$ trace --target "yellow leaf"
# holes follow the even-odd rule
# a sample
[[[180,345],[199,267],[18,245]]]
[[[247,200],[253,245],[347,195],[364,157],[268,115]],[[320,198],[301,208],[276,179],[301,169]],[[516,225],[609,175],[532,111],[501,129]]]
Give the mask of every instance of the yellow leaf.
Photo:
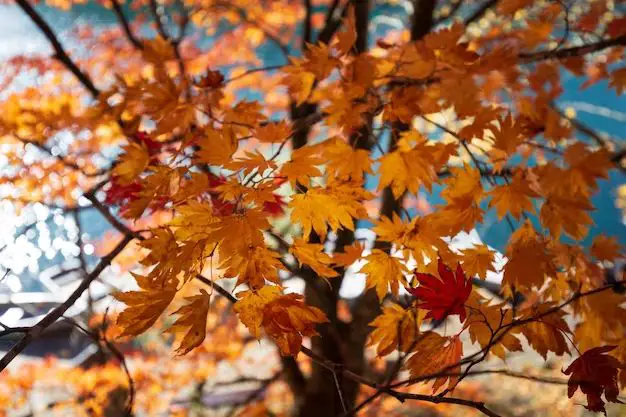
[[[281,293],[281,287],[268,285],[256,291],[249,290],[237,293],[239,300],[235,303],[234,310],[243,324],[247,327],[250,332],[255,338],[259,338],[263,319],[263,311],[266,304],[280,297]]]
[[[305,102],[311,94],[315,81],[315,74],[303,68],[301,60],[292,59],[292,64],[283,68],[283,71],[286,75],[282,78],[282,83],[287,87],[290,97],[299,105]]]
[[[471,248],[462,250],[463,260],[463,269],[468,276],[478,276],[483,279],[485,279],[488,271],[496,272],[494,265],[494,258],[495,252],[491,250],[485,245],[478,245]]]
[[[334,194],[332,189],[311,188],[304,194],[295,194],[288,207],[292,208],[291,218],[293,223],[300,223],[303,227],[303,236],[306,240],[313,229],[323,240],[326,235],[328,226],[333,231],[343,228],[350,230],[354,230],[354,225],[353,218],[357,218],[366,216],[366,212],[360,203],[351,198],[338,194]]]
[[[416,194],[422,184],[430,191],[433,183],[437,178],[437,174],[447,162],[449,158],[456,150],[456,145],[438,143],[429,144],[425,137],[415,131],[403,132],[398,145],[398,150],[386,154],[381,158],[379,167],[380,179],[378,186],[379,191],[390,185],[394,196],[398,198],[407,189],[412,193]]]
[[[340,63],[338,59],[331,55],[330,51],[327,45],[321,42],[317,44],[306,44],[305,58],[303,66],[306,70],[315,75],[315,78],[320,81],[328,77],[330,74]]]
[[[337,271],[331,268],[333,260],[328,254],[324,253],[324,246],[320,244],[312,244],[303,239],[296,239],[289,250],[297,259],[300,265],[307,265],[314,270],[317,275],[324,278],[330,278],[338,275]]]
[[[399,305],[394,303],[383,308],[382,314],[375,318],[368,326],[375,328],[370,334],[368,346],[377,346],[376,350],[379,357],[385,356],[399,348],[404,353],[414,346],[420,332],[419,327],[424,315],[422,310],[411,308],[405,309]]]
[[[343,248],[344,252],[335,252],[333,255],[333,263],[340,266],[344,267],[348,267],[354,263],[361,258],[364,248],[361,243],[357,241],[351,245]]]
[[[244,173],[250,173],[256,170],[257,174],[262,174],[269,169],[275,169],[276,165],[273,161],[269,161],[257,150],[253,151],[245,151],[245,158],[238,158],[225,164],[224,168],[234,171],[238,171],[240,170]]]
[[[346,17],[342,19],[342,29],[337,34],[334,46],[339,54],[340,55],[344,55],[349,53],[357,39],[356,26],[356,21],[354,7],[350,4]]]
[[[407,231],[407,224],[405,224],[398,214],[394,212],[391,219],[383,216],[378,220],[376,220],[373,229],[379,239],[387,242],[400,241]]]
[[[258,247],[250,247],[245,253],[235,253],[229,258],[222,260],[222,267],[227,267],[224,277],[237,277],[237,286],[244,283],[253,289],[258,289],[262,287],[266,284],[266,280],[279,284],[279,278],[278,271],[284,268],[280,260],[281,256],[276,252],[266,248]]]
[[[303,296],[296,294],[287,294],[274,299],[264,306],[262,324],[264,330],[276,343],[280,350],[281,354],[288,356],[296,356],[300,350],[303,337],[311,337],[318,334],[315,329],[316,324],[328,322],[326,315],[319,308],[308,306],[302,301]]]
[[[291,160],[285,163],[280,170],[280,175],[286,177],[293,188],[295,188],[297,183],[299,183],[308,187],[311,177],[321,176],[323,172],[316,166],[323,164],[324,160],[317,155],[317,150],[309,146],[292,151]]]
[[[463,200],[468,199],[477,204],[481,201],[483,194],[483,189],[481,181],[481,173],[476,169],[466,164],[462,167],[454,167],[450,169],[451,176],[445,180],[447,186],[441,193],[442,197],[449,203],[453,203],[456,200]]]
[[[198,146],[201,148],[196,152],[196,156],[200,162],[217,166],[225,165],[231,161],[233,155],[237,148],[237,142],[233,130],[228,128],[218,130],[210,127],[207,127],[203,136],[198,141]]]
[[[145,145],[133,142],[131,142],[122,148],[126,152],[120,156],[118,164],[113,169],[113,173],[118,179],[120,183],[126,185],[132,183],[147,167],[150,161],[150,156]]]
[[[391,286],[391,291],[394,295],[398,294],[400,282],[406,281],[403,273],[409,271],[399,258],[393,257],[380,249],[373,249],[371,254],[365,258],[367,263],[363,266],[359,272],[366,274],[366,288],[374,288],[380,300],[383,300]]]
[[[206,335],[206,326],[210,303],[210,295],[202,288],[199,295],[184,298],[188,303],[172,314],[181,315],[166,332],[175,334],[178,340],[180,340],[178,348],[176,350],[177,355],[184,355],[201,344],[204,340]]]
[[[329,173],[341,179],[346,179],[363,180],[365,173],[372,174],[371,161],[369,157],[369,151],[361,149],[355,149],[340,138],[335,139],[324,142],[323,152],[322,154],[326,162]]]
[[[117,319],[117,324],[122,330],[120,337],[129,336],[136,336],[144,332],[151,327],[170,304],[176,292],[176,286],[171,284],[164,287],[153,288],[151,280],[147,277],[136,274],[132,274],[141,290],[139,291],[132,291],[114,294],[116,299],[126,304],[127,308],[121,312]]]
[[[291,126],[288,122],[284,121],[278,122],[272,122],[265,124],[267,125],[257,127],[253,132],[253,136],[261,142],[266,143],[281,143],[288,139],[292,134]]]

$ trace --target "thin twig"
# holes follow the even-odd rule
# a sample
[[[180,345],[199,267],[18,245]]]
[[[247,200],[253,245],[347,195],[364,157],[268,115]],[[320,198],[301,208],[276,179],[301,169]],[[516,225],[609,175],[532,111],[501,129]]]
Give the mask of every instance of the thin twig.
[[[86,276],[77,287],[64,302],[56,307],[45,316],[35,325],[30,328],[24,335],[0,360],[0,372],[6,368],[10,362],[47,328],[61,317],[81,296],[104,269],[108,267],[116,256],[129,244],[133,237],[125,234],[122,239],[111,252],[102,258],[91,273]]]
[[[56,35],[49,25],[31,5],[27,0],[16,0],[16,2],[21,9],[27,14],[32,21],[42,32],[52,46],[55,52],[54,57],[68,69],[90,93],[95,98],[99,97],[100,92],[98,88],[96,88],[91,79],[86,73],[81,70],[69,56],[59,41]]]

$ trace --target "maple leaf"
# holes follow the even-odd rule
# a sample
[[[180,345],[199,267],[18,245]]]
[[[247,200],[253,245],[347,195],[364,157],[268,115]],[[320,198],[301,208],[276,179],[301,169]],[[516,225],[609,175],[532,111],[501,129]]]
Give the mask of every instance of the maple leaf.
[[[175,334],[180,341],[175,353],[180,356],[184,355],[200,345],[204,340],[206,336],[206,325],[210,304],[210,296],[205,290],[201,289],[200,294],[185,298],[188,303],[173,313],[171,313],[181,315],[166,332]],[[182,338],[178,335],[183,334]]]
[[[408,43],[403,47],[397,64],[398,68],[398,75],[414,79],[423,79],[432,75],[436,68],[436,56],[434,52],[426,46],[424,42],[419,41]]]
[[[315,74],[309,71],[304,68],[304,60],[300,60],[292,58],[291,60],[292,64],[282,68],[285,75],[282,80],[282,83],[287,86],[290,95],[296,104],[300,105],[306,101],[310,96],[315,83]]]
[[[345,196],[334,194],[332,189],[310,188],[305,194],[295,194],[288,206],[292,209],[291,218],[293,223],[300,223],[303,227],[303,238],[308,238],[313,230],[323,239],[325,238],[328,226],[333,231],[343,228],[350,230],[354,230],[354,223],[353,218],[366,217],[367,213],[359,202]]]
[[[565,312],[558,311],[544,316],[540,319],[521,326],[521,332],[527,339],[531,347],[541,355],[546,361],[548,350],[560,356],[566,353],[570,353],[565,336],[572,333],[564,319]],[[543,314],[555,306],[549,303],[546,303],[539,306],[525,309],[522,312],[520,319],[532,318]]]
[[[196,152],[196,156],[199,161],[210,165],[214,165],[218,166],[226,164],[230,162],[233,155],[237,148],[237,143],[233,131],[228,128],[219,130],[209,127],[204,130],[204,135],[196,141],[200,149]]]
[[[207,236],[207,240],[212,243],[218,244],[219,258],[226,259],[234,254],[245,254],[251,246],[264,246],[263,230],[269,229],[269,225],[266,215],[259,209],[248,208],[234,213],[228,216],[217,217],[215,221],[210,224],[211,231]],[[234,240],[232,236],[238,236]]]
[[[285,207],[288,204],[284,201],[282,196],[273,193],[273,201],[263,201],[263,211],[272,217],[277,217],[285,214]]]
[[[408,291],[418,299],[418,307],[425,309],[430,310],[425,318],[432,318],[436,320],[442,320],[450,315],[459,315],[461,323],[465,321],[466,317],[465,303],[472,291],[472,284],[471,279],[467,280],[463,269],[459,263],[455,272],[446,266],[440,258],[438,261],[438,271],[439,279],[431,274],[415,272],[415,277],[420,284],[418,288],[407,288]]]
[[[295,188],[297,183],[299,183],[308,187],[311,177],[321,176],[322,172],[317,166],[323,164],[323,159],[318,156],[315,148],[308,146],[293,151],[291,155],[291,160],[282,165],[280,171],[280,175],[286,177],[293,188]]]
[[[229,258],[221,260],[221,265],[226,268],[224,277],[237,277],[236,286],[245,283],[251,288],[256,289],[264,287],[266,279],[277,284],[280,282],[278,272],[283,266],[280,261],[281,255],[267,248],[255,246],[242,253],[234,253]]]
[[[507,308],[505,303],[495,304],[490,305],[488,301],[485,300],[474,292],[468,300],[466,304],[469,308],[469,314],[464,326],[468,329],[472,343],[478,342],[483,350],[490,345],[489,352],[504,360],[507,349],[510,352],[522,351],[522,346],[520,340],[514,335],[522,331],[518,328],[513,328],[499,338],[493,343],[493,333],[501,326],[507,326],[512,322],[513,316],[511,310]]]
[[[237,293],[238,301],[235,303],[234,310],[243,324],[245,325],[253,336],[258,339],[261,334],[261,328],[263,320],[263,313],[265,305],[281,296],[281,288],[277,286],[267,285],[255,291],[253,290],[244,291]]]
[[[445,180],[447,187],[442,191],[441,196],[450,204],[460,200],[468,200],[475,203],[479,203],[483,195],[483,189],[481,181],[481,175],[479,170],[466,164],[462,167],[454,167],[450,169],[451,176]]]
[[[426,381],[434,379],[433,388],[433,394],[448,381],[448,389],[453,390],[458,380],[461,369],[460,363],[463,353],[463,345],[458,335],[453,337],[445,337],[429,330],[420,336],[417,343],[414,348],[415,352],[406,362],[405,368],[410,370],[411,379],[440,374],[444,374],[444,376],[435,377],[427,379]]]
[[[195,84],[197,86],[202,88],[211,89],[218,88],[222,86],[224,81],[224,77],[222,73],[218,71],[207,69],[206,71]]]
[[[593,223],[591,216],[588,212],[594,210],[593,205],[582,196],[576,197],[568,197],[560,195],[549,195],[542,206],[540,212],[540,216],[541,224],[549,230],[553,238],[558,239],[564,231],[569,236],[576,240],[581,240],[587,235],[589,228]]]
[[[337,51],[339,55],[344,55],[349,53],[357,39],[356,26],[356,20],[354,6],[350,5],[348,9],[347,14],[342,20],[342,29],[336,34],[336,40],[333,45],[333,46]]]
[[[621,246],[615,237],[608,237],[604,235],[599,235],[594,238],[593,243],[591,247],[591,253],[596,259],[606,261],[613,261],[618,258],[622,256],[622,248]]]
[[[130,142],[123,147],[124,153],[120,156],[118,164],[113,168],[112,173],[116,178],[120,185],[128,185],[134,182],[137,177],[146,169],[150,161],[150,156],[147,147],[142,144],[134,142]]]
[[[554,257],[550,250],[544,237],[537,233],[531,223],[528,220],[524,225],[514,232],[509,241],[506,252],[508,260],[504,268],[503,283],[517,287],[526,288],[534,287],[539,288],[543,285],[547,277],[556,275],[556,269],[554,265]]]
[[[602,412],[606,415],[605,404],[601,397],[603,392],[607,401],[621,403],[618,399],[619,390],[617,384],[617,377],[618,369],[626,369],[626,365],[607,353],[614,350],[617,346],[606,346],[602,347],[597,347],[586,351],[569,366],[563,373],[567,375],[571,375],[568,381],[568,396],[570,399],[579,388],[587,397],[587,406],[585,407],[591,411]]]
[[[381,190],[387,186],[391,187],[394,197],[398,198],[407,189],[412,193],[416,193],[423,184],[429,191],[437,177],[437,172],[445,165],[449,158],[456,150],[456,146],[439,143],[431,144],[419,133],[415,131],[403,132],[398,145],[398,150],[385,154],[380,160],[380,166],[378,170],[381,177],[377,189]]]
[[[478,245],[471,248],[463,249],[462,252],[462,265],[463,269],[468,276],[474,276],[476,275],[485,280],[488,271],[496,272],[494,265],[494,261],[495,251],[492,251],[487,245]]]
[[[289,356],[296,356],[300,350],[303,337],[310,337],[318,335],[314,327],[318,324],[328,322],[326,315],[318,308],[306,305],[303,301],[303,296],[298,294],[288,294],[279,297],[266,304],[263,309],[263,314],[262,325],[265,331],[276,343],[282,355]]]
[[[105,203],[110,204],[119,204],[123,207],[124,203],[135,200],[139,198],[138,194],[143,188],[140,182],[135,181],[128,184],[121,184],[118,179],[118,177],[112,177],[110,186],[106,192]]]
[[[372,229],[380,240],[388,242],[400,241],[407,231],[407,226],[398,214],[394,212],[391,218],[382,215],[381,218],[375,221],[375,225]]]
[[[509,113],[506,118],[499,118],[497,125],[494,125],[489,128],[493,135],[493,148],[488,152],[496,169],[501,169],[506,163],[511,155],[516,152],[518,146],[522,144],[523,136],[523,129],[521,123],[515,121],[510,113]]]
[[[127,308],[119,314],[116,324],[122,329],[120,337],[129,336],[136,336],[144,332],[151,327],[170,304],[176,292],[176,287],[174,284],[168,285],[163,288],[152,288],[152,280],[148,277],[132,273],[141,291],[132,291],[113,294],[116,299],[126,304]]]
[[[366,173],[372,174],[371,162],[368,150],[359,149],[355,149],[340,138],[336,138],[325,142],[322,154],[327,164],[328,171],[341,179],[347,179],[362,180]]]
[[[412,348],[417,340],[420,332],[419,328],[423,315],[419,310],[410,308],[406,309],[395,303],[383,308],[382,313],[368,324],[375,329],[369,335],[368,347],[376,345],[376,352],[379,357],[385,356],[397,349],[405,352]]]
[[[305,264],[315,271],[316,274],[324,278],[330,278],[338,275],[337,271],[331,268],[333,260],[328,254],[324,253],[324,245],[309,243],[303,239],[295,239],[289,250],[297,259],[300,265]]]
[[[261,111],[262,111],[262,105],[257,101],[250,101],[242,100],[234,106],[227,108],[224,114],[223,119],[224,124],[231,124],[232,129],[243,134],[249,134],[251,129],[254,130],[265,118]]]
[[[336,57],[332,56],[327,45],[320,41],[318,44],[314,44],[306,43],[305,60],[302,65],[306,70],[315,75],[316,80],[322,80],[328,77],[331,73],[341,62]]]
[[[570,168],[565,174],[565,179],[558,170],[556,172],[561,174],[560,183],[558,177],[554,181],[555,188],[546,190],[550,193],[556,194],[560,191],[565,194],[572,194],[576,195],[580,193],[588,197],[598,189],[597,179],[607,179],[609,171],[614,167],[611,154],[607,149],[602,148],[595,151],[590,151],[582,142],[577,142],[567,148],[564,157]]]
[[[253,134],[255,138],[262,142],[267,143],[281,143],[288,139],[292,135],[292,131],[291,127],[289,123],[285,121],[281,121],[279,122],[272,122],[258,127],[253,130]]]
[[[245,174],[255,171],[259,174],[263,174],[267,169],[276,169],[276,164],[272,161],[266,159],[264,155],[257,150],[253,151],[245,151],[244,153],[245,157],[240,157],[226,163],[224,166],[227,169],[235,171],[240,171]]]
[[[348,267],[354,263],[361,258],[364,250],[364,246],[360,242],[356,241],[352,245],[343,247],[343,252],[335,252],[333,255],[333,263],[339,266]]]
[[[538,198],[540,194],[533,190],[529,181],[523,175],[522,171],[516,171],[509,182],[492,188],[489,192],[491,199],[489,203],[489,207],[495,207],[499,219],[503,218],[509,213],[515,218],[519,220],[523,213],[533,211],[533,198]]]
[[[384,299],[390,288],[392,293],[398,295],[400,281],[405,280],[403,273],[408,271],[401,259],[392,256],[384,251],[377,249],[373,249],[371,254],[365,257],[366,264],[361,268],[359,272],[366,274],[366,288],[374,288],[380,300]]]

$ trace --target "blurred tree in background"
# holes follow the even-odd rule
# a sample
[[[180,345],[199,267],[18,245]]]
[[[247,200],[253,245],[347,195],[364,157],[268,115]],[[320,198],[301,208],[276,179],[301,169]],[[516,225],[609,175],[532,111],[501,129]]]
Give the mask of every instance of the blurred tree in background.
[[[626,317],[623,275],[613,266],[623,256],[621,228],[589,237],[596,194],[605,180],[624,173],[625,144],[578,119],[573,108],[561,108],[562,78],[574,75],[582,90],[604,83],[618,96],[626,90],[626,5],[619,1],[425,0],[376,2],[365,0],[166,0],[100,1],[98,5],[60,0],[39,4],[26,0],[5,2],[21,11],[50,46],[50,53],[15,55],[3,68],[0,126],[3,165],[0,192],[16,211],[41,206],[71,221],[78,265],[55,275],[79,274],[67,293],[30,326],[0,325],[0,337],[11,342],[0,360],[0,414],[23,408],[40,390],[57,388],[45,407],[67,415],[201,415],[225,402],[233,405],[224,415],[346,416],[401,412],[413,403],[442,405],[437,410],[498,416],[490,397],[473,391],[471,379],[484,374],[532,382],[539,396],[544,384],[565,384],[590,411],[605,411],[605,402],[617,402],[626,381]],[[50,358],[42,364],[6,367],[62,321],[97,345],[97,352],[79,368],[66,369]],[[557,378],[490,364],[533,350],[544,357],[563,356],[567,374]],[[77,23],[60,36],[49,8],[77,11],[96,7],[112,24]],[[456,237],[474,233],[489,218],[505,227],[504,259],[487,243],[459,244]],[[107,232],[83,242],[84,228],[106,221]],[[117,301],[92,296],[93,285],[104,285]],[[218,391],[226,384],[253,387],[244,392]],[[84,314],[68,315],[79,303],[86,305]]]

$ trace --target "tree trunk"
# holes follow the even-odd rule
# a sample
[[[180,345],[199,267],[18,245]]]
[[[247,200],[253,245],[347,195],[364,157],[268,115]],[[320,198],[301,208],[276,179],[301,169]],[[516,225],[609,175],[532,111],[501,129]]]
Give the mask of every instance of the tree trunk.
[[[320,308],[329,317],[330,323],[318,327],[319,336],[312,339],[312,349],[322,357],[358,374],[366,374],[365,346],[370,329],[368,325],[380,312],[380,304],[374,291],[368,291],[357,299],[351,310],[353,322],[349,323],[342,322],[337,316],[337,305],[339,289],[344,276],[332,279],[330,287],[322,282],[312,271],[307,270],[308,277],[303,277],[307,283],[305,293],[307,304]],[[351,380],[343,378],[340,373],[334,373],[320,364],[312,363],[311,375],[307,378],[304,395],[298,402],[297,417],[338,417],[343,415],[354,406],[359,392],[359,384]],[[414,14],[411,26],[411,35],[413,40],[418,40],[428,33],[432,25],[432,16],[436,0],[414,0]],[[357,54],[367,51],[367,37],[370,4],[369,0],[354,0],[357,35],[355,50]],[[383,214],[390,217],[392,211],[399,211],[398,204],[391,195],[390,190],[384,190]],[[348,231],[339,232],[335,250],[339,252],[343,252],[343,247],[352,243],[354,239],[353,233]],[[350,138],[353,145],[360,148],[367,146],[367,141],[359,139],[367,136],[368,126],[361,132],[357,132]],[[304,118],[316,108],[303,106],[292,108],[292,118]],[[294,138],[294,147],[298,148],[307,144],[308,131]]]

